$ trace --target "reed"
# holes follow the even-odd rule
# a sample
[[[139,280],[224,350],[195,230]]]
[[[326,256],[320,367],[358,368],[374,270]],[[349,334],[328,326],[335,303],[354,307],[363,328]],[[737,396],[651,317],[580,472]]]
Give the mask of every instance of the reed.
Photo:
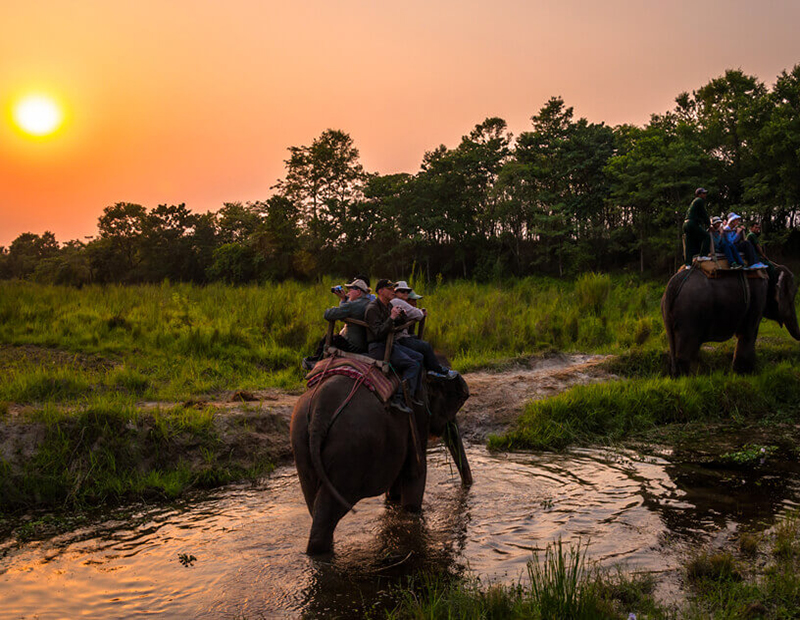
[[[431,620],[461,618],[473,619],[494,618],[554,620],[563,618],[580,619],[612,619],[628,617],[628,612],[646,610],[648,618],[661,618],[665,612],[650,597],[653,581],[645,577],[632,577],[623,573],[593,569],[587,566],[585,556],[578,545],[564,545],[560,540],[546,547],[543,559],[536,553],[527,564],[527,577],[512,585],[493,583],[484,585],[474,576],[458,579],[424,575],[403,588],[397,607],[386,615],[390,618],[406,618]]]

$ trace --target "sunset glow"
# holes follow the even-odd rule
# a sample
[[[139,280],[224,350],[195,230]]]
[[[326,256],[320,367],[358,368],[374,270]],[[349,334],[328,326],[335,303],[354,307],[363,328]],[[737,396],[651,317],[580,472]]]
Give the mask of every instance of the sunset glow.
[[[52,231],[60,241],[95,235],[98,217],[105,207],[124,200],[147,206],[185,203],[194,213],[220,209],[225,202],[265,200],[284,174],[288,148],[309,144],[328,127],[351,134],[365,170],[380,174],[417,173],[426,153],[442,144],[452,149],[477,124],[492,116],[503,118],[515,136],[531,128],[530,120],[551,97],[558,96],[589,122],[646,124],[651,116],[674,108],[674,100],[734,67],[773,85],[780,72],[800,63],[800,2],[783,0],[757,5],[744,0],[656,3],[616,0],[610,4],[563,0],[506,0],[496,3],[411,0],[401,5],[366,1],[282,3],[236,0],[230,3],[150,0],[86,1],[34,0],[3,3],[0,75],[0,246],[8,246],[20,233]],[[23,104],[23,99],[34,94],[49,97]]]
[[[16,125],[24,132],[32,136],[41,137],[53,134],[61,125],[63,118],[63,112],[52,98],[42,95],[29,95],[20,100],[14,107],[13,116]]]

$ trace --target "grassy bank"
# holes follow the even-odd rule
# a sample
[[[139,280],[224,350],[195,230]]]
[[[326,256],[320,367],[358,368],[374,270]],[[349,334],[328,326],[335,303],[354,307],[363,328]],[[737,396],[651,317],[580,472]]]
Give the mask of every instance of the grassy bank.
[[[399,593],[400,603],[386,617],[397,619],[495,618],[500,619],[528,618],[546,620],[566,618],[619,619],[633,616],[639,620],[677,618],[696,620],[708,618],[727,619],[772,619],[795,618],[800,607],[800,523],[794,514],[762,534],[744,534],[727,548],[703,549],[686,558],[680,577],[685,597],[683,601],[667,606],[653,597],[654,580],[651,576],[626,574],[622,571],[594,569],[587,567],[584,556],[574,547],[564,548],[560,542],[547,548],[543,562],[536,556],[529,562],[527,578],[515,585],[485,584],[474,578],[450,579],[426,576],[418,579]]]
[[[0,283],[0,401],[19,403],[80,400],[91,394],[121,394],[147,400],[178,400],[219,391],[270,387],[299,388],[302,382],[299,358],[312,352],[324,331],[322,312],[337,300],[329,291],[332,281],[313,285],[290,282],[263,287],[197,286],[176,284],[71,288],[7,282]],[[430,313],[426,337],[464,372],[496,361],[549,351],[618,352],[634,347],[642,350],[664,348],[663,328],[657,310],[663,284],[590,274],[572,282],[532,277],[490,285],[467,282],[416,284]]]
[[[175,497],[190,488],[210,487],[239,479],[256,477],[270,470],[278,455],[270,444],[259,445],[251,441],[241,419],[230,419],[209,407],[198,408],[182,406],[144,410],[130,403],[100,400],[74,409],[64,410],[51,405],[24,411],[10,424],[0,424],[2,451],[0,462],[0,512],[40,506],[81,508],[131,499]],[[287,433],[286,423],[274,418],[275,430]]]
[[[752,419],[793,420],[800,414],[800,368],[788,362],[749,376],[738,376],[720,370],[711,374],[672,379],[668,377],[645,377],[576,387],[549,399],[529,402],[511,430],[504,434],[489,437],[489,446],[494,449],[516,449],[520,448],[559,449],[573,443],[613,441],[666,424]]]

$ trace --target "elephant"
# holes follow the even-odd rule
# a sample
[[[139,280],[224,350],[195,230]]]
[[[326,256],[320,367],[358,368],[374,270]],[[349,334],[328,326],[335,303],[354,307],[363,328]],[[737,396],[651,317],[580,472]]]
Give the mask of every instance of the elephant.
[[[472,485],[472,476],[455,415],[470,395],[468,387],[461,374],[452,379],[427,377],[428,408],[423,404],[415,404],[411,415],[386,406],[362,384],[337,416],[337,411],[354,389],[355,379],[336,374],[303,394],[293,409],[290,427],[291,444],[302,491],[313,520],[306,551],[310,555],[328,554],[332,549],[334,531],[339,521],[360,499],[386,494],[387,501],[400,503],[403,508],[416,512],[421,509],[427,473],[426,451],[429,435],[441,436],[453,457],[464,486]]]
[[[711,341],[722,342],[735,335],[738,339],[733,361],[733,370],[738,373],[752,372],[755,367],[755,344],[762,317],[773,320],[786,327],[792,337],[800,341],[800,335],[794,302],[797,289],[793,274],[785,266],[775,265],[775,281],[764,278],[747,278],[747,271],[732,271],[724,273],[719,277],[709,278],[697,268],[678,271],[669,281],[661,301],[662,316],[669,342],[671,372],[673,376],[687,374],[702,344]]]

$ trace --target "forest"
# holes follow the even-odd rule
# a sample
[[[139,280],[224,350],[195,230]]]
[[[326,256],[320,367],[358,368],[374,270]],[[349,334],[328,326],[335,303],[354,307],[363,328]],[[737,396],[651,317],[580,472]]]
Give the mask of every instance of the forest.
[[[79,286],[92,283],[223,282],[234,284],[316,278],[322,275],[364,272],[395,277],[416,273],[431,281],[439,276],[489,281],[508,276],[547,275],[567,278],[585,271],[633,271],[660,276],[676,270],[681,252],[681,224],[696,187],[708,187],[710,214],[738,213],[748,222],[761,221],[768,253],[777,260],[800,257],[800,74],[800,64],[780,74],[772,88],[740,70],[729,70],[696,90],[679,94],[671,111],[652,115],[646,126],[621,125],[613,127],[579,118],[560,96],[549,99],[532,118],[529,130],[513,136],[503,118],[487,118],[468,132],[454,149],[443,145],[425,153],[417,173],[377,174],[364,170],[355,141],[343,130],[327,129],[309,145],[290,147],[283,177],[264,201],[226,203],[216,212],[194,213],[183,204],[147,207],[123,201],[103,208],[96,237],[60,243],[51,232],[21,234],[6,248],[0,246],[0,278]]]

